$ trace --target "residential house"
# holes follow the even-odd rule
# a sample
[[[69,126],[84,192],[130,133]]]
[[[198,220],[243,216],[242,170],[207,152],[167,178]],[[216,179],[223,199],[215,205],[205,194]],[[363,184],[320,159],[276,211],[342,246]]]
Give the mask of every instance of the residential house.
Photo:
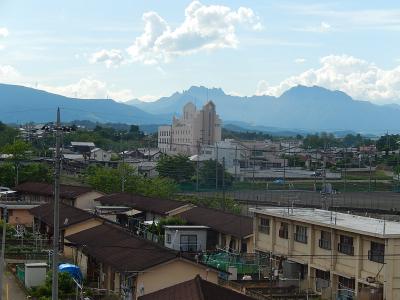
[[[116,193],[114,194],[106,195],[95,200],[105,206],[122,206],[129,207],[136,210],[136,214],[131,213],[131,217],[141,221],[151,221],[158,220],[165,217],[172,216],[189,209],[194,205],[180,201],[151,197],[147,197],[135,194],[127,193]],[[126,215],[121,215],[118,219],[119,222],[126,225],[128,221]]]
[[[90,150],[90,160],[92,160],[102,162],[109,162],[111,159],[112,155],[112,151],[107,151],[100,148],[94,148]]]
[[[137,148],[137,149],[130,151],[125,151],[120,154],[125,156],[124,157],[124,158],[131,159],[142,160],[153,161],[157,161],[162,154],[162,152],[157,148]]]
[[[31,209],[38,206],[39,205],[25,204],[10,204],[6,203],[8,204],[0,204],[1,212],[1,216],[0,218],[3,219],[4,217],[3,213],[7,208],[7,222],[8,224],[13,226],[18,225],[23,225],[26,227],[32,227],[34,219],[30,212],[30,208]]]
[[[104,195],[103,193],[96,191],[89,187],[69,185],[60,184],[60,200],[65,203],[82,209],[89,209],[94,208],[96,204],[95,200],[100,197]],[[52,201],[54,198],[54,188],[53,184],[37,182],[26,182],[17,186],[15,189],[19,194],[22,201],[29,203],[46,203]]]
[[[67,237],[69,244],[72,248],[76,264],[79,265],[89,286],[93,283],[101,288],[118,295],[124,299],[136,299],[141,296],[178,284],[198,275],[204,279],[213,283],[218,283],[218,270],[184,257],[178,252],[158,245],[137,236],[132,235],[118,226],[109,224],[103,224]]]
[[[201,225],[209,227],[207,235],[207,243],[208,249],[222,248],[234,252],[246,252],[250,253],[254,251],[253,240],[253,222],[251,217],[244,216],[226,212],[219,210],[201,207],[194,207],[176,215],[188,222],[188,225]]]
[[[400,259],[397,255],[400,248],[400,223],[365,217],[310,208],[251,208],[254,215],[254,232],[255,250],[268,255],[272,254],[272,258],[276,261],[275,268],[282,268],[283,277],[304,278],[304,287],[321,294],[323,299],[382,299],[391,300],[400,299],[400,279],[398,275],[400,268]]]
[[[140,297],[137,299],[142,300],[164,300],[168,299],[181,300],[250,300],[254,300],[255,299],[240,293],[205,280],[199,276],[194,277],[196,278],[168,287],[160,290]]]
[[[71,148],[74,152],[86,155],[90,155],[91,150],[95,148],[95,144],[92,142],[76,142],[72,141],[71,144]]]
[[[70,248],[64,248],[64,242],[65,238],[71,235],[96,226],[103,224],[106,220],[98,216],[81,209],[62,203],[59,204],[59,214],[60,240],[61,242],[60,249],[66,249],[68,253],[63,253],[67,256],[71,256]],[[54,207],[52,202],[32,208],[29,212],[33,216],[35,228],[41,233],[49,237],[49,243],[51,240],[53,235],[54,219]]]
[[[165,232],[164,237],[164,246],[171,249],[184,252],[193,252],[191,253],[201,252],[211,248],[207,246],[207,232],[209,227],[205,226],[187,225],[164,225]],[[215,246],[215,244],[211,246]]]

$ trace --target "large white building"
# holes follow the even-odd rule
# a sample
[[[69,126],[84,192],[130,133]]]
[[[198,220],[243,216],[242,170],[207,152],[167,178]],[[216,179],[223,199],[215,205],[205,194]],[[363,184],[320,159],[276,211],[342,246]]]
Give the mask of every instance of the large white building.
[[[171,125],[161,126],[158,129],[158,147],[163,153],[192,155],[198,153],[201,146],[208,145],[212,145],[221,140],[221,121],[216,112],[215,104],[211,101],[209,101],[199,110],[197,110],[195,105],[190,102],[185,105],[183,109],[183,114],[180,118],[174,117]]]

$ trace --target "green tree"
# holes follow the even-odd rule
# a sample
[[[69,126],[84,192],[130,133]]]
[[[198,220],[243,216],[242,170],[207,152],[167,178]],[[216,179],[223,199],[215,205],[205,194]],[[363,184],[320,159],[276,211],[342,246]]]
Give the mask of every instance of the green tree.
[[[187,222],[178,216],[169,216],[171,217],[161,218],[158,223],[154,223],[150,226],[149,231],[152,233],[160,236],[164,234],[164,226],[167,225],[183,225],[187,224]]]
[[[223,166],[219,163],[218,163],[214,160],[203,161],[202,165],[199,170],[199,180],[200,184],[204,186],[211,187],[215,186],[217,172],[218,174],[218,180],[217,178],[218,187],[222,187],[224,183],[225,187],[226,187],[231,185],[233,181],[233,176],[225,171],[223,170]],[[223,175],[224,173],[224,177],[223,179]],[[218,172],[215,171],[218,170]]]
[[[11,155],[11,157],[7,159],[12,162],[14,167],[15,177],[15,186],[17,186],[19,182],[19,170],[22,162],[28,159],[28,152],[31,148],[30,144],[26,143],[25,141],[19,140],[15,140],[12,144],[8,144],[4,146],[2,151],[3,153]]]
[[[151,197],[170,198],[175,195],[178,190],[176,183],[172,179],[159,177],[153,178],[146,178],[137,174],[136,169],[126,164],[122,164],[118,169],[96,166],[92,166],[87,169],[85,176],[85,180],[90,186],[99,191],[106,193],[114,193],[122,191],[122,181],[124,181],[124,192],[137,193],[142,195]]]
[[[58,273],[59,295],[59,299],[71,299],[75,294],[75,288],[76,286],[72,278],[69,274],[65,272],[60,272],[62,273]],[[30,289],[29,292],[30,295],[41,300],[50,300],[52,292],[52,272],[48,272],[46,275],[46,280],[44,285]]]
[[[168,198],[172,198],[178,191],[178,187],[175,181],[171,179],[167,178],[155,177],[157,178],[141,178],[139,182],[137,192],[141,194],[149,197]]]
[[[122,185],[124,181],[124,190],[128,192],[135,192],[138,190],[138,186],[140,179],[136,172],[136,169],[126,164],[122,164],[116,169],[107,167],[95,166],[90,166],[87,170],[85,176],[87,183],[95,189],[102,192],[107,193],[113,193],[122,191]]]
[[[172,179],[179,183],[190,181],[195,172],[195,168],[193,162],[191,162],[187,156],[181,155],[176,155],[174,156],[163,156],[157,163],[156,169],[161,177],[171,178]]]
[[[5,146],[7,144],[12,143],[17,136],[18,135],[18,131],[15,129],[4,124],[5,123],[0,122],[0,148]]]

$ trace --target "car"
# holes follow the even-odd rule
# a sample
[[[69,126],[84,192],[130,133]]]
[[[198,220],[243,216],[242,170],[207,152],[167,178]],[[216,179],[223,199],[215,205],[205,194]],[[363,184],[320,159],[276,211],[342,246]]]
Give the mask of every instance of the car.
[[[285,182],[286,181],[282,178],[278,178],[274,180],[273,183],[280,184],[284,184]]]
[[[319,171],[316,171],[312,173],[311,176],[314,177],[321,177],[322,175],[323,174]]]

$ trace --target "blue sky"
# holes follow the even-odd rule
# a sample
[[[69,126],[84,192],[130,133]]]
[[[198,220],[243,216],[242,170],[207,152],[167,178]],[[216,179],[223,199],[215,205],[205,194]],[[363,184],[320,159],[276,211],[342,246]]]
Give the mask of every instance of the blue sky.
[[[36,1],[0,0],[0,82],[26,85],[66,95],[85,98],[109,97],[124,101],[133,98],[149,100],[197,85],[223,88],[226,93],[242,95],[264,94],[279,95],[290,87],[298,84],[323,86],[332,89],[343,90],[355,98],[380,104],[400,102],[400,4],[396,1],[205,1],[198,2],[186,1]]]

